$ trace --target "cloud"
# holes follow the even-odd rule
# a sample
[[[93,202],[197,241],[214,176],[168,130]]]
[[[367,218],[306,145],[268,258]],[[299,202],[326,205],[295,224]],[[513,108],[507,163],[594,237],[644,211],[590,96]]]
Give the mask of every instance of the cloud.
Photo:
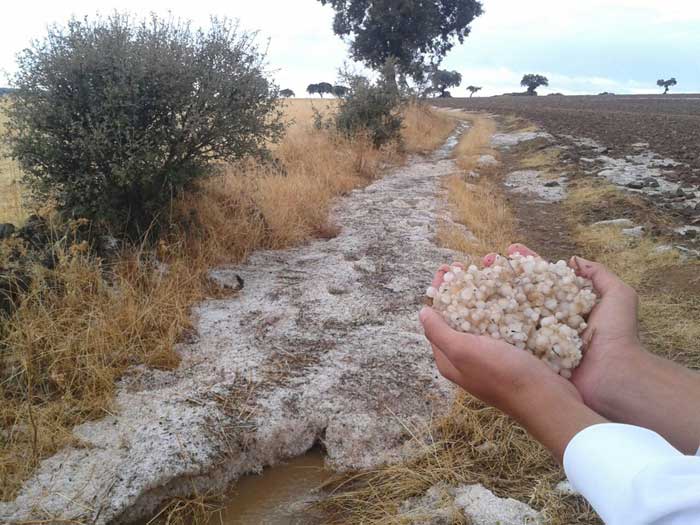
[[[678,91],[700,91],[700,35],[697,29],[700,18],[700,2],[687,0],[596,0],[577,1],[547,0],[484,0],[485,14],[474,21],[472,32],[463,45],[454,48],[443,65],[465,72],[465,83],[484,84],[484,92],[496,93],[518,90],[522,73],[545,73],[552,79],[552,91],[579,92],[655,90],[658,77],[676,76],[679,81]],[[172,10],[174,15],[193,19],[197,25],[206,24],[210,14],[240,18],[242,28],[259,31],[259,42],[264,45],[269,37],[269,64],[279,83],[301,93],[309,82],[332,81],[347,55],[346,45],[332,33],[332,9],[316,0],[200,0],[195,3],[180,3],[175,9],[169,0],[102,0],[98,3],[100,12],[131,11],[143,16],[151,12],[165,14]],[[71,15],[82,16],[98,11],[94,0],[69,0],[65,2],[39,0],[34,2],[11,2],[4,6],[0,22],[0,69],[14,70],[14,54],[29,44],[30,39],[43,35],[47,24],[66,21]]]

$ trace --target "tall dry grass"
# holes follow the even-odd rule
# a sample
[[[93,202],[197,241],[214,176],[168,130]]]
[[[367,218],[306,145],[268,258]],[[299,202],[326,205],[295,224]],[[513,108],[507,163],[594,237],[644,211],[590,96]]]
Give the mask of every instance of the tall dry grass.
[[[441,223],[438,230],[438,241],[445,247],[476,257],[480,257],[492,252],[503,253],[513,241],[515,233],[515,221],[511,210],[496,183],[485,176],[478,179],[468,178],[458,175],[448,177],[445,183],[452,219],[468,229],[471,235],[465,234],[464,229]]]
[[[471,235],[466,234],[463,228],[445,224],[440,225],[438,231],[438,241],[445,247],[474,256],[482,256],[491,252],[505,253],[515,234],[515,220],[495,177],[497,169],[492,166],[477,166],[479,157],[487,154],[496,155],[490,147],[490,140],[496,129],[496,123],[490,118],[477,114],[468,114],[464,117],[469,123],[469,129],[461,138],[454,150],[455,161],[463,172],[459,175],[451,175],[444,181],[450,213],[453,221],[467,228]]]
[[[28,213],[24,204],[22,187],[20,182],[21,176],[21,171],[15,162],[8,157],[1,139],[5,131],[6,117],[4,110],[7,103],[4,97],[0,96],[0,222],[9,222],[16,225],[22,223],[26,218]]]
[[[596,260],[604,264],[638,291],[640,302],[640,325],[645,346],[651,351],[697,369],[700,365],[700,276],[700,261],[686,258],[678,251],[661,246],[670,244],[668,240],[650,235],[638,239],[623,235],[620,228],[610,227],[590,227],[592,221],[627,216],[641,223],[648,221],[658,224],[665,224],[668,220],[637,195],[632,195],[612,185],[591,181],[579,183],[569,194],[565,203],[577,243],[581,248],[583,256]],[[607,209],[609,214],[600,216]]]
[[[409,153],[424,154],[434,150],[441,145],[454,130],[459,121],[444,111],[436,111],[424,104],[414,103],[408,105],[404,110],[404,127],[402,131],[402,139],[405,150]]]
[[[494,151],[490,147],[490,140],[496,130],[496,123],[492,118],[479,114],[469,113],[465,113],[463,118],[468,121],[470,126],[468,132],[461,138],[454,151],[453,155],[458,166],[463,170],[467,172],[472,171],[476,168],[478,160],[481,155],[494,154]],[[486,170],[486,175],[488,175],[488,170]]]
[[[213,264],[243,261],[254,249],[288,247],[316,236],[329,237],[338,231],[327,219],[333,199],[378,177],[384,164],[401,160],[394,148],[375,150],[367,138],[348,139],[313,129],[309,121],[310,103],[293,103],[288,106],[294,122],[283,141],[274,147],[275,163],[246,161],[223,167],[219,175],[202,181],[195,190],[175,199],[172,208],[172,230],[164,235],[154,250],[131,246],[115,262],[105,262],[85,252],[81,243],[64,241],[57,266],[51,270],[37,268],[26,296],[12,317],[5,321],[0,358],[0,422],[0,500],[12,499],[39,461],[68,444],[78,445],[70,431],[76,424],[99,417],[110,411],[116,382],[132,366],[141,364],[163,368],[176,367],[179,361],[174,345],[190,327],[189,308],[196,302],[212,292],[206,273]]]

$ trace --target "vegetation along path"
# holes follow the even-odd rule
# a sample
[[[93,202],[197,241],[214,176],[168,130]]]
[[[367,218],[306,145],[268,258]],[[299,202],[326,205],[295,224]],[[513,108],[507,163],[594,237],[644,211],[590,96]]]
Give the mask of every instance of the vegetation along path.
[[[184,361],[173,373],[144,368],[128,376],[119,388],[117,413],[75,429],[84,447],[66,449],[42,463],[14,502],[0,504],[0,515],[13,519],[60,518],[102,523],[131,520],[152,513],[164,499],[174,495],[221,490],[238,476],[302,453],[321,441],[331,466],[338,469],[371,467],[400,458],[416,446],[409,434],[427,429],[432,419],[449,409],[454,389],[438,375],[416,319],[426,285],[437,265],[455,254],[434,244],[435,229],[446,218],[439,180],[457,170],[450,156],[463,126],[432,156],[415,158],[368,187],[354,191],[338,203],[332,218],[342,229],[337,237],[282,251],[258,252],[243,266],[214,270],[212,277],[236,288],[240,276],[246,284],[236,296],[206,302],[195,309],[197,334],[180,349]]]

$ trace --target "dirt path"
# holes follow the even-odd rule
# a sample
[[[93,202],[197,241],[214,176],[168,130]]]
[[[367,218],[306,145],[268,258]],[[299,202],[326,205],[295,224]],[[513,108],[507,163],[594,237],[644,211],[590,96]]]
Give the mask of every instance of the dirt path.
[[[67,449],[44,461],[14,502],[0,504],[0,520],[57,519],[102,523],[133,520],[153,512],[169,496],[220,490],[241,475],[304,452],[319,441],[326,449],[329,463],[337,469],[370,467],[399,458],[418,445],[409,436],[448,408],[454,391],[437,373],[416,319],[424,291],[436,266],[455,255],[434,245],[435,230],[444,212],[438,179],[456,170],[449,155],[457,140],[457,133],[431,158],[417,158],[364,189],[355,191],[338,203],[333,219],[343,229],[335,239],[315,241],[292,250],[257,252],[245,266],[216,270],[215,278],[235,284],[237,274],[245,280],[245,288],[233,298],[209,301],[196,308],[197,339],[181,348],[183,362],[174,373],[140,369],[121,383],[115,413],[75,429],[85,447]]]

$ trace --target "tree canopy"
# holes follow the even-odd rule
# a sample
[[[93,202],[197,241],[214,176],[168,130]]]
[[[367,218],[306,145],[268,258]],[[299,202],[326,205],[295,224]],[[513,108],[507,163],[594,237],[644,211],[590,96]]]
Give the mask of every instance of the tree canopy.
[[[288,89],[284,89],[280,90],[279,95],[282,97],[286,98],[290,98],[295,96],[295,92],[293,90],[286,88]]]
[[[336,97],[341,98],[345,96],[349,93],[350,89],[350,88],[347,87],[342,85],[335,85],[337,86],[333,86],[333,93]]]
[[[393,60],[398,73],[422,81],[427,65],[437,66],[456,42],[462,43],[470,31],[469,24],[483,12],[481,3],[477,0],[318,0],[324,5],[330,4],[336,12],[333,25],[333,32],[350,42],[350,52],[353,58],[376,70],[381,69],[389,60]]]
[[[462,80],[462,76],[459,72],[455,71],[442,70],[436,69],[431,76],[432,91],[437,93],[442,98],[450,96],[447,88],[459,86]]]
[[[677,80],[673,77],[671,77],[671,78],[667,80],[661,79],[657,80],[657,85],[664,88],[664,94],[668,93],[670,87],[673,86],[677,85]]]
[[[541,86],[548,86],[548,80],[545,76],[538,74],[525,74],[521,81],[521,86],[526,87],[527,89],[527,93],[531,95],[536,95],[536,89]]]
[[[243,32],[231,21],[213,19],[208,29],[194,30],[189,22],[156,16],[140,21],[116,13],[110,17],[69,21],[66,26],[50,26],[47,35],[20,54],[14,84],[18,86],[9,109],[8,146],[25,173],[25,180],[38,198],[53,202],[66,216],[84,217],[115,232],[125,232],[137,239],[166,210],[174,195],[197,177],[212,172],[211,161],[230,162],[250,155],[265,156],[268,142],[278,139],[284,128],[277,105],[278,90],[265,71],[265,56],[255,44],[254,35]]]
[[[323,94],[334,94],[334,89],[333,85],[327,82],[322,82],[320,83],[309,84],[306,90],[309,95],[319,94],[323,98]]]
[[[483,88],[471,85],[470,85],[466,88],[470,93],[470,98],[477,92],[481,90]]]
[[[334,92],[333,89],[333,85],[327,82],[322,82],[317,85],[318,87],[318,92],[322,98],[324,94],[331,94],[331,96]]]

